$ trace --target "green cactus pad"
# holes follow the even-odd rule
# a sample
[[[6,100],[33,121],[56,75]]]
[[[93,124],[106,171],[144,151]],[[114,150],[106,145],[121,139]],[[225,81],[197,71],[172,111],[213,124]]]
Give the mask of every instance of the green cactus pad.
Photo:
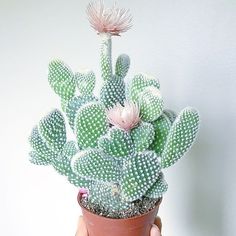
[[[190,148],[196,137],[197,132],[199,127],[199,114],[194,108],[188,107],[187,108],[183,109],[175,120],[169,132],[166,143],[165,144],[164,150],[162,154],[162,158],[161,162],[162,168],[166,168],[172,165],[184,155],[188,150]]]
[[[158,198],[162,197],[164,193],[168,190],[168,185],[164,178],[164,176],[162,172],[159,175],[158,179],[157,180],[145,194],[146,197],[153,198],[157,199]]]
[[[122,193],[126,200],[127,201],[133,201],[138,199],[142,197],[146,192],[156,181],[159,175],[161,169],[160,166],[157,155],[154,152],[150,151],[146,151],[144,152],[135,154],[134,156],[127,161],[124,165],[123,176],[121,184]]]
[[[69,173],[68,177],[68,181],[72,184],[78,188],[82,188],[91,189],[93,185],[93,183],[94,181],[89,180],[82,177],[72,172],[70,173]]]
[[[150,149],[155,151],[159,157],[160,156],[161,156],[164,149],[164,148],[167,138],[169,132],[172,124],[167,116],[166,116],[164,112],[159,118],[152,123],[154,127],[155,133],[154,141],[153,142],[150,146]]]
[[[71,142],[66,143],[62,151],[58,156],[53,162],[53,166],[59,174],[67,176],[69,176],[72,172],[70,163],[72,158],[77,152],[78,151],[76,145],[77,144],[73,141],[69,141]]]
[[[95,85],[96,79],[95,75],[93,71],[89,71],[85,73],[80,73],[78,71],[75,75],[75,78],[77,85],[79,91],[82,96],[85,95],[85,96],[92,95]]]
[[[91,147],[97,147],[97,143],[98,139],[108,131],[109,125],[107,121],[107,119],[105,109],[102,104],[101,104],[97,102],[91,102],[85,105],[84,105],[78,110],[77,115],[75,121],[75,128],[79,149],[83,149]]]
[[[66,129],[64,120],[63,116],[59,110],[56,109],[51,112],[39,122],[38,129],[39,129],[39,133],[43,140],[46,144],[53,152],[57,153],[61,151],[64,146],[66,142]]]
[[[164,105],[163,102],[159,89],[156,88],[152,86],[144,89],[142,93],[140,93],[140,97],[139,102],[140,109],[141,119],[148,122],[151,122],[155,120],[162,114]]]
[[[149,123],[143,122],[139,125],[139,126],[131,130],[131,136],[135,146],[135,150],[138,152],[140,152],[146,150],[150,145],[153,141],[155,133],[153,125]]]
[[[139,98],[141,92],[147,87],[151,86],[155,87],[159,89],[160,87],[159,81],[155,78],[151,76],[149,76],[145,74],[140,73],[140,74],[135,75],[131,82],[130,89],[130,93],[131,99],[135,102],[137,102]]]
[[[48,79],[49,83],[56,94],[58,94],[62,99],[67,100],[68,100],[74,96],[75,91],[76,87],[76,83],[74,77],[74,76],[70,68],[63,62],[59,60],[55,60],[50,62],[49,67]]]
[[[110,182],[105,183],[95,182],[95,183],[89,191],[89,201],[92,203],[97,204],[102,208],[109,213],[108,217],[113,217],[112,213],[116,213],[120,211],[128,210],[132,204],[123,200],[122,197],[120,193],[120,188],[119,184],[113,183],[108,183]]]
[[[57,155],[50,149],[48,147],[46,144],[46,143],[42,138],[39,133],[38,128],[36,125],[33,129],[29,138],[29,142],[34,151],[39,155],[33,154],[31,154],[35,157],[32,159],[35,159],[38,155],[41,160],[43,156],[47,161],[53,160]]]
[[[74,97],[68,102],[66,107],[65,110],[66,115],[69,121],[69,124],[72,130],[74,131],[75,119],[77,112],[81,106],[85,104],[96,100],[96,98],[92,96],[88,95],[90,96],[78,96]]]
[[[177,116],[177,114],[173,111],[169,109],[165,109],[164,111],[163,109],[163,112],[169,119],[171,123],[173,123]]]
[[[68,100],[62,99],[61,100],[61,108],[64,113],[66,111],[66,107],[68,103]]]
[[[82,151],[76,154],[73,158],[71,165],[73,172],[78,175],[87,179],[101,181],[115,181],[119,180],[120,176],[120,173],[117,167],[116,163],[112,158],[105,156],[103,152],[99,150],[95,149],[91,149],[83,151]]]
[[[115,104],[119,103],[123,105],[125,98],[125,84],[123,80],[116,76],[113,76],[113,78],[105,82],[102,87],[100,93],[100,99],[106,108],[110,108],[114,106]]]
[[[35,151],[31,151],[29,154],[30,158],[31,159],[29,159],[32,164],[39,165],[49,165],[51,164],[51,160],[50,160],[41,154],[40,154]]]
[[[129,56],[125,54],[121,54],[117,59],[116,63],[116,67],[115,74],[118,76],[123,79],[126,75],[128,72],[130,65],[130,60]]]
[[[131,138],[129,133],[120,129],[116,128],[111,128],[108,133],[100,138],[98,142],[98,144],[99,148],[103,150],[107,155],[110,155],[118,158],[127,156],[131,155],[134,151],[134,146]]]

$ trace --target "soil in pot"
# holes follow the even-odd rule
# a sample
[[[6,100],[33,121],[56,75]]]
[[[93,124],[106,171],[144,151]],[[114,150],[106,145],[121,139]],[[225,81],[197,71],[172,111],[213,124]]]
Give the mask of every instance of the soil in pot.
[[[102,209],[95,205],[89,205],[86,199],[81,199],[80,195],[78,195],[78,201],[82,209],[83,216],[88,230],[89,236],[148,236],[152,225],[158,212],[159,207],[162,199],[153,199],[143,198],[142,200],[136,201],[134,205],[135,207],[126,212],[120,213],[113,217],[106,212]]]

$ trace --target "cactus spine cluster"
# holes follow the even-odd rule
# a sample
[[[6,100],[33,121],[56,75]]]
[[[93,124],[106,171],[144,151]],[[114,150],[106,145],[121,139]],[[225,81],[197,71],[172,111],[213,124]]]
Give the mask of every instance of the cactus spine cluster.
[[[114,70],[112,64],[111,45],[112,35],[118,35],[112,31],[101,32],[101,72],[103,81],[99,97],[93,94],[96,79],[94,72],[90,71],[74,73],[62,60],[54,60],[49,63],[48,81],[53,91],[60,97],[62,108],[69,124],[76,137],[75,141],[67,141],[65,120],[63,115],[57,108],[40,120],[33,129],[29,139],[32,150],[30,154],[30,161],[37,165],[52,165],[59,174],[66,176],[69,181],[77,187],[86,187],[89,191],[88,201],[98,204],[108,211],[119,211],[129,208],[135,200],[140,199],[145,196],[151,198],[160,198],[167,190],[168,186],[164,178],[163,169],[171,166],[187,152],[194,141],[199,127],[199,114],[194,108],[188,107],[184,109],[177,115],[173,111],[164,109],[164,104],[160,89],[160,82],[155,78],[145,74],[134,75],[127,94],[125,80],[130,64],[130,59],[128,55],[122,53],[117,59]],[[114,107],[115,109],[109,113]]]

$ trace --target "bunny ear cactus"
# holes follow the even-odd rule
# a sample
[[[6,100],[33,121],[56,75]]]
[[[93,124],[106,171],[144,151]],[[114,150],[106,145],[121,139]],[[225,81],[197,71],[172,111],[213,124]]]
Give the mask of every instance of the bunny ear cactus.
[[[65,120],[61,112],[56,108],[38,122],[30,134],[29,141],[32,149],[30,153],[30,160],[32,164],[52,166],[60,174],[66,177],[68,181],[77,187],[88,189],[87,203],[97,205],[106,212],[107,217],[114,217],[123,216],[132,209],[137,201],[147,198],[156,200],[162,197],[168,188],[162,169],[172,166],[176,162],[187,152],[196,138],[199,125],[199,113],[193,108],[187,107],[180,112],[178,117],[174,111],[165,108],[159,82],[155,77],[142,73],[136,74],[127,86],[125,81],[130,65],[130,59],[128,55],[122,54],[117,57],[114,71],[112,65],[112,37],[117,36],[131,28],[131,17],[128,10],[118,8],[114,5],[111,9],[106,9],[102,1],[90,3],[87,10],[88,18],[92,27],[96,30],[101,39],[101,52],[100,56],[102,84],[99,98],[95,97],[93,93],[96,79],[94,72],[88,71],[74,73],[62,60],[52,60],[49,65],[48,82],[55,93],[59,95],[62,108],[67,118],[69,125],[76,137],[74,141],[67,141]]]
[[[117,76],[113,76],[112,78],[105,82],[104,83],[101,89],[100,93],[100,97],[101,101],[104,105],[106,108],[110,108],[117,104],[117,103],[124,104],[125,98],[125,85],[124,80]]]
[[[92,95],[95,85],[96,80],[95,75],[93,71],[89,71],[82,73],[78,72],[75,74],[75,78],[78,89],[81,95],[86,95],[84,96]]]
[[[196,137],[197,131],[198,133],[199,123],[199,116],[198,112],[194,109],[190,107],[186,107],[188,108],[183,109],[175,120],[169,132],[162,155],[162,159],[161,164],[163,168],[164,168],[168,167],[172,165],[186,153],[193,143]]]
[[[88,103],[94,101],[96,101],[96,98],[93,96],[89,95],[83,96],[76,96],[74,97],[70,100],[67,103],[64,110],[68,119],[69,123],[70,126],[73,131],[75,131],[75,121],[76,115],[79,109],[79,108]]]
[[[104,106],[100,103],[96,102],[92,102],[83,106],[78,110],[76,119],[75,120],[75,126],[78,145],[81,149],[92,148],[97,147],[98,143],[98,139],[108,131],[108,124],[105,110]]]
[[[130,60],[129,56],[125,54],[121,54],[117,59],[116,63],[115,74],[119,77],[123,79],[127,75],[130,65]]]
[[[55,60],[50,62],[49,67],[48,79],[49,83],[56,94],[58,94],[61,98],[62,99],[67,101],[74,96],[76,87],[76,83],[73,72],[71,70],[65,63],[59,60]]]

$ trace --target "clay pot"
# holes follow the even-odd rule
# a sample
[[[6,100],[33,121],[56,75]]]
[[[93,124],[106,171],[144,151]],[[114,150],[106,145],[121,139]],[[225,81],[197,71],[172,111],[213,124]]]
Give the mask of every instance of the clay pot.
[[[80,204],[81,194],[78,194],[78,202],[81,207],[84,220],[86,224],[89,236],[149,236],[151,227],[154,222],[156,216],[158,212],[160,204],[161,204],[162,198],[158,201],[155,208],[148,212],[140,216],[130,218],[126,219],[116,219],[108,218],[101,216],[95,214],[86,209]]]

